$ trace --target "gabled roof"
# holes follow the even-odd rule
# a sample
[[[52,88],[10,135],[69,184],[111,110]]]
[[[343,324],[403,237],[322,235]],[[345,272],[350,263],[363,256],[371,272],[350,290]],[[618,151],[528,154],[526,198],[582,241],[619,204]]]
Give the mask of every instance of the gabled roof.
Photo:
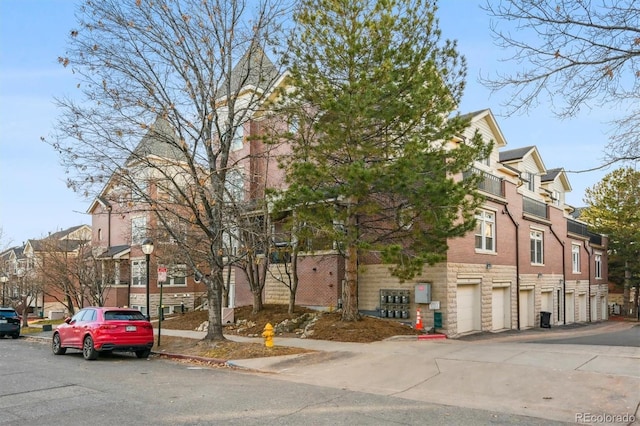
[[[120,258],[124,255],[128,254],[132,248],[128,245],[120,245],[118,246],[114,246],[110,247],[103,252],[97,255],[97,259],[116,259]]]
[[[78,238],[78,232],[84,228],[86,228],[86,232],[90,234],[90,227],[87,225],[78,225],[51,234],[44,238],[40,239],[29,239],[25,245],[24,250],[28,253],[42,252],[55,250],[61,252],[73,252],[78,250],[81,246],[85,246],[91,240],[87,239]]]
[[[257,89],[263,91],[267,90],[272,87],[281,74],[264,52],[258,45],[253,44],[238,62],[232,71],[229,79],[226,79],[220,87],[225,88],[230,81],[230,93],[237,93],[246,88]],[[223,93],[226,93],[226,89],[223,89]]]
[[[158,117],[154,123],[150,126],[149,130],[143,137],[127,161],[127,165],[142,158],[153,156],[161,158],[180,161],[184,161],[184,153],[178,147],[175,132],[170,123],[165,119]]]
[[[503,151],[499,153],[499,162],[509,162],[518,160],[522,160],[526,154],[533,150],[536,146],[529,146],[525,147],[519,148]]]
[[[18,258],[22,256],[24,250],[24,246],[16,246],[8,249],[0,253],[0,259],[2,259],[6,260],[10,259],[12,255],[16,258]]]
[[[541,176],[541,181],[544,182],[554,181],[557,176],[562,172],[562,169],[557,168],[559,169],[551,169],[547,170],[547,173]]]
[[[148,158],[153,157],[168,161],[173,161],[177,163],[184,162],[185,158],[184,153],[179,149],[177,135],[170,123],[162,117],[158,116],[155,121],[149,128],[127,160],[124,167],[130,167],[135,163]],[[92,213],[99,204],[103,205],[107,209],[111,205],[105,196],[113,186],[116,179],[121,171],[116,171],[111,176],[100,192],[100,195],[96,197],[87,210],[87,213]]]
[[[543,184],[553,182],[559,179],[565,190],[566,191],[571,191],[571,186],[569,182],[568,178],[563,168],[556,168],[547,170],[547,173],[541,176],[541,181]]]
[[[33,252],[43,252],[52,251],[65,252],[67,253],[76,251],[82,246],[86,246],[88,242],[86,240],[66,239],[58,239],[46,238],[39,240],[28,240],[26,245]]]
[[[490,109],[485,109],[462,115],[463,118],[471,118],[471,126],[479,121],[484,120],[486,121],[494,137],[495,148],[500,148],[506,146],[507,142],[501,130],[495,117]]]
[[[72,234],[76,231],[84,227],[88,227],[88,225],[78,225],[66,229],[64,230],[58,231],[49,235],[47,238],[54,239],[62,239],[67,237]]]
[[[499,161],[502,163],[518,163],[524,161],[527,157],[531,156],[541,174],[546,173],[546,168],[542,160],[542,158],[536,146],[528,146],[524,147],[505,151],[499,153]]]

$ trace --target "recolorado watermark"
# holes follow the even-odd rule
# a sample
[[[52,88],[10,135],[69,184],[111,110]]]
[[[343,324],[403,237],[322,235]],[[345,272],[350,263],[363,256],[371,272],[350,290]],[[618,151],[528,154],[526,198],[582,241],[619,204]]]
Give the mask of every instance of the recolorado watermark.
[[[623,414],[609,414],[601,413],[603,414],[589,413],[576,413],[575,419],[576,423],[593,424],[617,424],[615,423],[627,424],[635,422],[636,418],[634,414],[627,413]]]

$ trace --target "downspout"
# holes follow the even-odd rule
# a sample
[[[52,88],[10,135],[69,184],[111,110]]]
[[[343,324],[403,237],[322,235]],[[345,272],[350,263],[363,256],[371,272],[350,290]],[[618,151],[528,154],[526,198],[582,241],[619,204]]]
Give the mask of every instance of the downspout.
[[[507,205],[504,206],[503,214],[506,213],[514,225],[516,231],[515,236],[515,246],[516,268],[516,308],[517,314],[516,316],[517,320],[517,330],[520,330],[520,303],[519,299],[520,295],[520,285],[519,248],[519,224],[515,220],[509,210]]]
[[[588,322],[592,322],[592,316],[591,295],[591,265],[592,259],[591,260],[592,253],[589,251],[586,239],[583,246],[585,250],[588,255],[588,296],[587,301],[589,312]]]
[[[107,207],[108,214],[107,235],[108,240],[107,243],[108,244],[108,248],[111,248],[111,225],[112,211],[112,207],[113,206],[109,205]]]
[[[563,309],[563,324],[566,325],[566,266],[565,247],[565,243],[562,241],[560,239],[553,229],[552,225],[548,225],[550,230],[553,235],[562,246],[562,260],[563,292],[562,297],[563,305],[562,303]]]

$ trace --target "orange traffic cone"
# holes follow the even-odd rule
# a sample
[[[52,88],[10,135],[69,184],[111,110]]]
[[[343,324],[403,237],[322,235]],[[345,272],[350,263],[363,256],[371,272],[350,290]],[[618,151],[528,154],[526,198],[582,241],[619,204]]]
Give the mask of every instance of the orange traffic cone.
[[[423,328],[423,324],[422,322],[420,309],[417,309],[417,311],[415,329],[420,330],[424,329]]]

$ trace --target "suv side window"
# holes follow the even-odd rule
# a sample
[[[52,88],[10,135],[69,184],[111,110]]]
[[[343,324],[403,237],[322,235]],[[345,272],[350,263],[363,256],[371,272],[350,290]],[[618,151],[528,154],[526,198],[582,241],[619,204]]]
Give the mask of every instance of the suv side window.
[[[95,321],[96,319],[96,310],[92,309],[88,309],[82,319],[82,321],[86,322]]]
[[[83,309],[77,313],[72,317],[70,322],[82,321],[82,319],[87,310]]]

